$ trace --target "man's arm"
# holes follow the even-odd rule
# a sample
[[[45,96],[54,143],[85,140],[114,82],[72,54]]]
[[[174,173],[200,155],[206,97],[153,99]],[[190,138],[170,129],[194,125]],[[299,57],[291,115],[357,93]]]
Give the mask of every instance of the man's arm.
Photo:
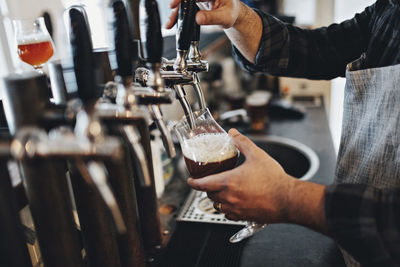
[[[276,75],[307,78],[312,79],[331,79],[345,74],[346,64],[360,57],[366,49],[370,36],[370,21],[376,5],[366,8],[364,12],[357,14],[354,18],[338,24],[312,30],[308,30],[284,23],[269,15],[251,9],[238,0],[215,0],[210,11],[199,11],[196,17],[197,24],[206,25],[220,25],[224,27],[227,35],[232,42],[237,60],[242,67],[253,72],[264,72]],[[172,0],[171,5],[174,10],[166,27],[171,28],[175,21],[177,10],[180,0]]]
[[[274,17],[256,10],[262,20],[263,32],[260,43],[254,62],[247,61],[247,58],[242,56],[239,49],[234,49],[234,54],[237,62],[244,68],[252,72],[264,72],[276,75],[314,79],[331,79],[340,76],[344,76],[347,64],[359,58],[362,53],[366,51],[370,36],[370,25],[375,6],[373,5],[364,9],[364,12],[355,15],[353,19],[347,20],[339,24],[333,24],[328,27],[323,27],[311,30],[300,28],[296,26],[284,23]]]
[[[259,46],[263,30],[262,23],[261,19],[255,11],[246,5],[242,1],[239,4],[239,15],[236,21],[232,27],[225,29],[226,34],[232,43],[249,62],[254,63],[256,55],[258,51]]]

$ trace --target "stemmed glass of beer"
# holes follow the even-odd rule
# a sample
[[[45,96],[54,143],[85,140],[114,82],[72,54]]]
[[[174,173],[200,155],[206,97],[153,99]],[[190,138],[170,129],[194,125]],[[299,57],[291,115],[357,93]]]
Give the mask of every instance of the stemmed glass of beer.
[[[229,170],[235,167],[240,153],[233,143],[230,137],[225,131],[213,118],[209,110],[206,109],[194,112],[194,117],[195,127],[192,129],[189,125],[188,120],[186,116],[173,127],[180,143],[186,166],[190,174],[194,178],[199,178]],[[265,227],[266,225],[250,222],[245,227],[230,238],[230,242],[235,243],[240,241],[252,235]]]
[[[42,70],[43,64],[47,62],[54,54],[54,47],[53,42],[50,35],[47,30],[43,17],[40,17],[35,19],[31,19],[13,20],[15,38],[17,46],[17,53],[20,59],[25,62],[31,65],[36,70],[40,72],[44,72]]]

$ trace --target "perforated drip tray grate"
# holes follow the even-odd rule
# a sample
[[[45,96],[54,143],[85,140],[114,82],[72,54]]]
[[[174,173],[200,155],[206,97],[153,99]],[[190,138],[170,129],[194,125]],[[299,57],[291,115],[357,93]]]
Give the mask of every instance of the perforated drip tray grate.
[[[224,214],[220,213],[214,209],[212,200],[210,200],[205,192],[196,191],[192,191],[186,201],[180,213],[177,218],[177,221],[198,222],[219,224],[236,225],[244,225],[247,223],[244,221],[232,221],[225,218]]]

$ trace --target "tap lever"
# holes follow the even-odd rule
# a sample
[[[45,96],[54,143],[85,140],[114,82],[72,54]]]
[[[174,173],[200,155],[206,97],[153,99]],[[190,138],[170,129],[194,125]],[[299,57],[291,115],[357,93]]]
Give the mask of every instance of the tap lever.
[[[162,55],[163,49],[163,40],[161,30],[161,24],[159,11],[157,1],[155,0],[145,0],[145,9],[147,14],[146,29],[146,43],[147,57],[146,61],[151,64],[160,63]]]
[[[201,53],[200,53],[198,45],[200,40],[200,26],[194,19],[193,24],[193,31],[191,43],[189,53],[189,59],[193,62],[197,63],[201,63]],[[195,7],[195,13],[196,15],[199,10],[199,8],[196,4]]]
[[[145,9],[147,14],[146,27],[146,42],[147,58],[146,60],[151,70],[148,75],[148,82],[147,86],[151,87],[156,91],[163,92],[165,88],[163,79],[160,74],[160,67],[163,50],[163,40],[162,36],[161,27],[160,16],[157,1],[155,0],[145,0]]]
[[[192,42],[199,42],[200,40],[200,25],[198,24],[197,23],[195,19],[193,21],[193,29]],[[194,17],[195,17],[197,13],[200,9],[197,4],[194,7]]]
[[[96,88],[94,68],[94,59],[92,41],[90,35],[90,31],[86,21],[85,15],[82,10],[82,8],[72,7],[68,9],[68,12],[71,28],[70,35],[70,41],[73,59],[75,75],[78,88],[78,97],[85,103],[98,98],[102,96],[102,90],[97,87]]]
[[[201,60],[201,55],[199,47],[200,35],[200,25],[195,22],[197,21],[194,21],[193,32],[193,34],[189,52],[189,61],[187,62],[189,71],[198,72],[207,72],[209,68],[208,63],[209,62]],[[195,12],[199,11],[199,8],[196,4],[196,10]]]
[[[192,36],[192,30],[193,22],[195,18],[195,6],[196,8],[195,0],[182,0],[179,9],[177,25],[176,40],[177,45],[177,50],[186,51],[189,49],[190,43]]]
[[[97,190],[109,209],[111,213],[115,223],[118,234],[125,234],[127,230],[126,225],[122,216],[121,211],[118,205],[114,194],[111,188],[107,182],[107,177],[104,169],[102,165],[97,162],[91,161],[86,164],[86,163],[79,159],[78,158],[75,162],[77,168],[82,177],[88,185],[92,186],[96,190]]]
[[[141,168],[142,174],[140,182],[143,187],[150,187],[152,184],[152,180],[150,176],[149,164],[148,164],[145,152],[140,142],[139,134],[138,134],[133,126],[123,126],[122,128],[122,132],[131,145],[132,149],[135,154],[135,155],[139,162]]]
[[[117,71],[117,75],[123,77],[127,77],[132,75],[132,61],[133,57],[132,50],[132,40],[131,33],[129,27],[128,17],[126,11],[124,3],[120,0],[112,1],[112,5],[114,16],[113,27],[115,48],[118,68]]]
[[[176,37],[176,41],[177,55],[174,65],[174,70],[178,72],[186,72],[187,70],[186,56],[190,46],[190,42],[192,37],[192,30],[193,22],[195,18],[195,0],[182,0],[179,9],[177,25]]]

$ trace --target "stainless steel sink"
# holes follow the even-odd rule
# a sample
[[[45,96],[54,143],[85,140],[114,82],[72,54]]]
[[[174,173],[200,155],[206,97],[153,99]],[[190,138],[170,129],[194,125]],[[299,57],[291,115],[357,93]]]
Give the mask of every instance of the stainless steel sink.
[[[295,140],[276,136],[261,136],[253,135],[249,137],[254,143],[265,151],[278,162],[280,163],[287,173],[294,177],[304,180],[310,180],[315,174],[319,167],[319,159],[316,153],[309,147]],[[239,165],[244,161],[244,157],[242,155],[239,160]]]
[[[295,140],[276,136],[258,136],[249,136],[249,138],[276,160],[280,163],[287,173],[294,177],[304,180],[310,180],[315,174],[319,167],[319,159],[316,153],[309,147]],[[182,209],[177,218],[178,221],[202,222],[207,223],[238,225],[244,225],[247,223],[243,221],[231,221],[225,218],[224,214],[220,213],[213,208],[213,202],[208,198],[206,193],[193,190],[187,199]],[[241,154],[238,164],[242,164],[245,159],[246,158]]]

